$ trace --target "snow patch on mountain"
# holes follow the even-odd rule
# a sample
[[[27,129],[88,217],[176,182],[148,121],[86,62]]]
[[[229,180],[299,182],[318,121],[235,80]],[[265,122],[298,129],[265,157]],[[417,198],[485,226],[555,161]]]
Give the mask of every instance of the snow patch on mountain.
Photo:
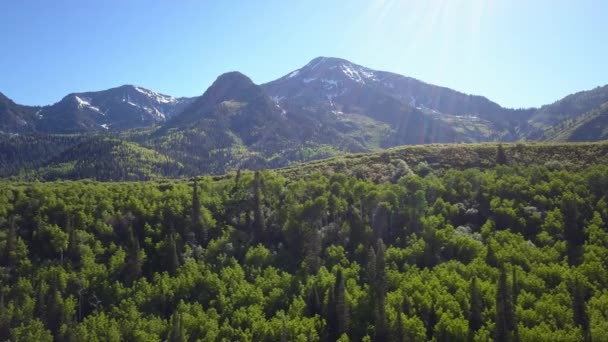
[[[271,96],[271,100],[277,104],[279,104],[280,103],[283,98],[284,100],[284,96]]]
[[[356,67],[352,65],[344,63],[340,65],[340,68],[345,75],[354,81],[358,83],[365,84],[367,80],[374,81],[378,81],[373,71],[359,67]]]
[[[174,103],[177,102],[176,98],[162,94],[136,86],[135,90],[148,97],[160,104]]]
[[[300,71],[300,69],[299,69],[297,70],[296,70],[291,73],[286,77],[288,78],[292,78],[298,75]]]
[[[330,89],[334,87],[338,87],[338,81],[329,79],[321,79],[321,81],[325,86],[326,89]]]
[[[165,114],[161,112],[155,107],[151,107],[140,105],[129,100],[128,99],[126,103],[130,105],[138,108],[146,112],[152,116],[156,121],[164,121],[166,118]],[[145,121],[145,119],[142,115],[142,121]]]
[[[75,100],[76,99],[78,106],[78,108],[87,108],[97,112],[102,115],[106,115],[97,107],[92,105],[91,106],[90,99],[86,98],[81,98],[78,96],[74,96]]]

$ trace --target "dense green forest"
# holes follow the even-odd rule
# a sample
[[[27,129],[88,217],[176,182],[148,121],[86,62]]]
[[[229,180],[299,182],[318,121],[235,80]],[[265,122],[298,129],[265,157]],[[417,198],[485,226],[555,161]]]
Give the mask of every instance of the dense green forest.
[[[101,183],[89,181],[46,182],[0,182],[0,340],[23,341],[463,341],[607,341],[608,318],[608,165],[569,168],[558,161],[522,166],[501,146],[491,148],[495,164],[482,168],[433,168],[433,163],[393,165],[390,177],[370,177],[364,172],[337,172],[332,168],[250,172],[237,172],[225,177],[145,182]]]

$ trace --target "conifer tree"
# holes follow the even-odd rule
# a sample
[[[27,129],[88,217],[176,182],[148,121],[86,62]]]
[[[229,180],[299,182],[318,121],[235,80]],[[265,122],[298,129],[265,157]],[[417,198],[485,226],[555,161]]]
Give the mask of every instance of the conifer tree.
[[[514,320],[514,314],[511,290],[507,283],[507,278],[505,269],[501,267],[497,289],[496,306],[495,339],[495,341],[502,342],[500,341],[511,342],[513,338]]]
[[[376,253],[375,278],[373,284],[373,293],[375,301],[374,304],[374,320],[375,324],[374,337],[374,341],[386,341],[388,337],[386,311],[385,306],[385,302],[387,287],[387,283],[385,267],[385,247],[382,239],[378,239],[376,246]]]
[[[206,228],[203,223],[201,215],[201,206],[198,183],[197,178],[195,178],[193,184],[192,208],[191,209],[191,230],[185,234],[187,234],[186,240],[187,239],[189,243],[193,243],[197,237],[201,244],[205,245],[207,241],[208,235]]]
[[[287,328],[286,325],[286,321],[285,316],[284,314],[281,318],[281,342],[287,342],[289,341]]]
[[[503,146],[502,144],[498,144],[496,152],[496,164],[499,165],[504,165],[508,164],[508,160]]]
[[[403,311],[403,313],[407,316],[411,316],[415,313],[413,313],[412,304],[410,299],[408,295],[404,295],[401,307]]]
[[[346,301],[345,286],[342,271],[338,268],[334,285],[329,291],[327,314],[327,325],[328,337],[330,341],[336,341],[343,333],[348,333],[349,319],[349,312],[348,305]]]
[[[348,333],[350,316],[349,318],[349,311],[348,304],[346,300],[346,295],[344,278],[341,270],[338,270],[336,277],[336,281],[334,290],[337,315],[338,331],[338,337],[345,333]]]
[[[182,320],[181,315],[178,311],[175,311],[171,318],[171,329],[169,333],[168,340],[170,342],[183,342],[187,341],[186,334],[184,329]]]
[[[492,267],[498,267],[498,259],[495,253],[493,245],[493,243],[491,240],[487,242],[487,252],[485,260],[486,264]]]
[[[473,277],[471,281],[469,290],[470,294],[470,307],[468,320],[469,322],[469,340],[472,341],[475,334],[481,327],[483,324],[482,314],[483,310],[483,305],[482,296],[481,292],[477,283],[477,278]]]
[[[590,324],[588,315],[586,309],[586,290],[577,277],[576,277],[573,284],[571,288],[572,306],[573,314],[573,318],[575,325],[579,327],[583,335],[585,341],[591,341]]]
[[[406,340],[406,335],[402,316],[403,314],[402,308],[398,306],[396,312],[397,310],[397,317],[395,331],[395,341],[398,342],[405,342]]]
[[[518,342],[519,340],[519,335],[517,321],[517,317],[516,313],[517,303],[519,292],[519,286],[517,278],[517,269],[514,267],[512,270],[512,288],[513,316],[513,340],[514,342]]]
[[[170,233],[167,237],[165,241],[165,257],[164,255],[166,269],[171,275],[175,275],[180,265],[177,246],[175,241],[174,234]]]
[[[11,215],[8,221],[8,228],[6,240],[6,246],[4,260],[3,264],[9,267],[9,268],[15,265],[16,261],[16,255],[15,255],[17,236],[17,223],[18,217]]]
[[[435,305],[433,304],[430,309],[427,316],[426,323],[426,332],[427,340],[432,340],[435,331],[435,327],[438,321],[437,312],[436,313]]]
[[[266,230],[265,224],[265,220],[263,212],[262,203],[261,177],[259,171],[256,171],[254,175],[254,236],[258,241],[262,241]]]
[[[564,218],[564,237],[567,243],[567,247],[568,261],[570,265],[577,265],[580,261],[580,249],[584,242],[584,233],[582,228],[578,221],[580,215],[576,199],[570,194],[565,194],[562,200],[561,207],[561,212]]]
[[[306,304],[307,310],[308,315],[311,317],[321,313],[321,303],[317,288],[315,284],[309,292],[307,298]]]
[[[328,290],[328,295],[326,312],[327,334],[327,340],[332,341],[336,341],[339,337],[339,331],[338,314],[337,305],[335,297],[335,285]]]

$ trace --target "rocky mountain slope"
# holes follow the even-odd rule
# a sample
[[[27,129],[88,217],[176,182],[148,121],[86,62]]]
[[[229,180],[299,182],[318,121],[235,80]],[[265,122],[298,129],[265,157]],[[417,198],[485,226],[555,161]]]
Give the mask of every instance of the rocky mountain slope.
[[[76,146],[92,136],[111,137],[159,154],[152,159],[162,160],[161,155],[181,167],[170,167],[169,176],[204,173],[221,174],[233,169],[246,168],[250,169],[283,167],[294,163],[340,155],[346,153],[369,152],[401,145],[413,145],[435,143],[456,143],[534,141],[596,141],[608,138],[608,86],[573,94],[542,108],[516,109],[505,108],[483,96],[470,95],[393,73],[375,70],[338,58],[318,57],[302,67],[274,81],[259,86],[238,71],[221,75],[201,96],[193,98],[175,98],[136,86],[127,85],[102,91],[70,94],[51,106],[35,107],[20,105],[0,94],[0,175],[5,176],[42,167],[62,156],[62,163],[67,163],[66,156],[77,162],[88,157],[78,155]],[[113,154],[114,148],[108,148],[97,155]]]

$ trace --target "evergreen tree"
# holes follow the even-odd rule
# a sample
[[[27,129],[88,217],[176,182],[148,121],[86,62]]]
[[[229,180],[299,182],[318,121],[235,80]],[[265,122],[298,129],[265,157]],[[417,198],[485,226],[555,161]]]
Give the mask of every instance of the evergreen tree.
[[[513,266],[512,273],[512,284],[513,318],[513,342],[519,342],[519,335],[517,319],[516,311],[519,292],[519,286],[517,278],[517,269]]]
[[[368,251],[367,258],[367,265],[366,269],[367,273],[367,278],[368,282],[372,288],[371,289],[372,293],[370,294],[370,298],[374,298],[375,293],[373,287],[375,283],[376,279],[376,265],[377,263],[376,258],[376,254],[373,246],[370,246]]]
[[[438,320],[437,313],[434,305],[434,303],[429,310],[426,320],[426,336],[428,341],[432,340],[435,331],[435,327],[438,322]]]
[[[496,152],[496,164],[499,165],[506,165],[508,164],[508,160],[503,146],[502,144],[498,144]]]
[[[171,275],[175,275],[180,265],[177,246],[173,233],[169,233],[165,240],[165,254],[164,256],[165,268]]]
[[[563,196],[561,207],[561,212],[564,218],[565,223],[564,230],[564,237],[567,243],[567,247],[568,261],[570,265],[577,265],[580,261],[581,247],[583,244],[585,239],[582,227],[578,221],[580,215],[577,202],[573,195],[569,194]]]
[[[314,285],[310,291],[309,291],[306,302],[307,312],[309,317],[312,317],[318,314],[321,314],[321,303],[316,284]]]
[[[408,316],[412,316],[414,314],[411,301],[408,295],[406,294],[405,294],[402,302],[401,309],[402,309],[404,314]]]
[[[208,236],[206,228],[202,220],[201,213],[201,205],[199,193],[199,188],[197,178],[194,178],[193,187],[193,191],[191,213],[191,230],[187,234],[186,238],[191,245],[197,237],[202,246],[206,244]]]
[[[81,254],[81,243],[79,240],[78,234],[73,227],[68,233],[68,241],[67,256],[74,266],[78,266],[80,260]]]
[[[376,254],[375,277],[372,288],[375,301],[374,304],[374,321],[375,325],[374,336],[374,341],[386,341],[388,337],[386,311],[385,306],[385,302],[387,287],[387,283],[385,265],[385,247],[382,239],[378,239],[376,246],[377,251]]]
[[[8,227],[6,241],[6,246],[4,260],[3,264],[10,268],[14,266],[16,262],[16,255],[15,255],[17,236],[17,224],[18,216],[13,215],[8,218]]]
[[[513,338],[514,321],[514,314],[511,290],[507,283],[507,278],[505,269],[501,267],[497,289],[496,306],[495,339],[495,341],[502,342],[511,342]]]
[[[470,307],[468,320],[469,322],[469,340],[473,340],[475,333],[482,327],[483,323],[482,315],[483,309],[483,303],[482,296],[481,292],[477,283],[477,278],[473,277],[470,284]]]
[[[327,341],[336,341],[339,337],[339,332],[338,313],[337,304],[335,296],[334,286],[328,290],[328,295],[326,312],[327,334]]]
[[[139,279],[142,275],[142,269],[144,260],[138,239],[134,236],[132,228],[130,228],[130,241],[129,246],[127,250],[127,254],[125,272],[125,278],[128,283],[132,283],[134,281]]]
[[[585,341],[591,341],[590,323],[588,315],[586,309],[586,290],[579,280],[577,276],[571,288],[572,306],[573,314],[573,318],[575,325],[579,327],[583,335]]]
[[[487,241],[487,252],[485,260],[486,264],[492,267],[498,267],[498,259],[495,253],[492,240]]]
[[[397,310],[397,317],[394,337],[396,342],[405,342],[406,340],[406,336],[405,329],[402,316],[403,315],[402,308],[398,306],[396,312]]]
[[[169,333],[168,340],[170,342],[183,342],[187,341],[185,330],[183,326],[181,315],[178,311],[175,311],[171,318],[171,329]]]
[[[328,337],[330,341],[336,341],[343,333],[348,333],[349,319],[349,312],[348,305],[346,301],[345,286],[342,271],[338,268],[335,281],[333,288],[329,290],[327,317],[327,323]]]
[[[338,337],[345,333],[348,333],[350,316],[349,318],[349,311],[348,304],[346,300],[345,282],[341,270],[339,269],[336,276],[336,281],[334,290],[337,315],[338,331]]]
[[[261,186],[262,188],[260,172],[256,171],[254,175],[254,236],[257,241],[263,241],[266,228],[265,220],[263,211],[262,202],[262,193]]]
[[[288,342],[289,340],[288,331],[287,331],[285,315],[284,314],[281,318],[281,342]]]

